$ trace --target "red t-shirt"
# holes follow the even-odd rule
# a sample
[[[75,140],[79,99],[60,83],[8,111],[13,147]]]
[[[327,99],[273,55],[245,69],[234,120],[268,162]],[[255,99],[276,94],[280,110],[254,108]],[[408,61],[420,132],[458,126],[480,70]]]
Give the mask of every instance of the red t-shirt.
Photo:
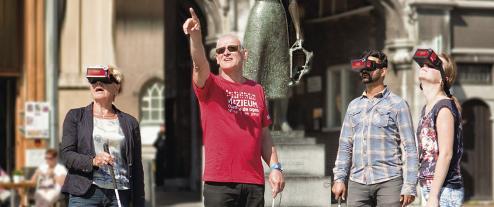
[[[225,182],[264,184],[264,173],[261,159],[262,137],[262,129],[270,125],[271,121],[266,105],[264,93],[262,86],[253,81],[249,80],[243,83],[233,83],[211,73],[202,89],[194,85],[194,90],[199,102],[201,113],[201,121],[203,132],[203,141],[205,148],[205,160],[204,181]]]

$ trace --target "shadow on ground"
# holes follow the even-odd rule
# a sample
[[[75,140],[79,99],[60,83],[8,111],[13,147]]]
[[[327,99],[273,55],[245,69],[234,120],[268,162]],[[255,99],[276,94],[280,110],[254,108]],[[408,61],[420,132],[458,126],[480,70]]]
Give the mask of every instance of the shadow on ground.
[[[156,206],[159,207],[202,207],[201,196],[199,192],[176,191],[160,191],[158,188],[155,192],[156,200]]]

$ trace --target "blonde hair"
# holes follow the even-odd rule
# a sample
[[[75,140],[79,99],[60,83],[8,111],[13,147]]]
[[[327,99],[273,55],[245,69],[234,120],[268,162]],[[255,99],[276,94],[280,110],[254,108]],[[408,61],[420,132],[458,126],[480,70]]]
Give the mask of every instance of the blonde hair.
[[[444,61],[443,62],[443,67],[445,74],[445,75],[448,79],[447,81],[448,86],[452,86],[457,77],[457,66],[453,58],[449,55],[445,53],[441,53],[440,56]]]
[[[124,76],[122,72],[116,66],[110,65],[109,64],[108,68],[110,75],[118,82],[119,88],[117,92],[119,94],[121,93],[122,89],[122,85],[124,78]],[[117,95],[116,93],[115,96]]]
[[[447,85],[451,88],[453,84],[457,77],[457,65],[452,56],[448,54],[442,52],[439,56],[443,59],[443,63],[442,63],[445,75],[447,79]],[[455,96],[451,95],[451,99],[455,102],[455,104],[460,112],[461,112],[461,105],[459,101]]]
[[[124,78],[124,76],[122,72],[115,66],[109,65],[108,68],[109,71],[111,76],[113,76],[118,83],[121,84]]]

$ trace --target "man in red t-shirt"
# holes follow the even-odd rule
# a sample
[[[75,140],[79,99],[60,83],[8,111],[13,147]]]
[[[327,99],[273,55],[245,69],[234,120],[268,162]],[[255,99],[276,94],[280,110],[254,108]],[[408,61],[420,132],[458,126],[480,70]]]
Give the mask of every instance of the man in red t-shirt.
[[[193,9],[190,8],[191,18],[187,19],[183,26],[184,33],[190,36],[190,49],[193,62],[193,88],[198,99],[201,111],[201,121],[203,132],[203,140],[205,148],[204,193],[204,203],[206,207],[239,206],[260,207],[264,205],[264,176],[261,158],[272,168],[269,177],[273,198],[284,189],[284,180],[281,167],[268,127],[271,123],[267,107],[263,89],[259,84],[242,76],[242,67],[247,55],[247,50],[242,48],[239,38],[229,34],[218,39],[216,47],[216,60],[220,67],[220,71],[218,76],[211,73],[209,64],[206,58],[200,30],[200,23]]]

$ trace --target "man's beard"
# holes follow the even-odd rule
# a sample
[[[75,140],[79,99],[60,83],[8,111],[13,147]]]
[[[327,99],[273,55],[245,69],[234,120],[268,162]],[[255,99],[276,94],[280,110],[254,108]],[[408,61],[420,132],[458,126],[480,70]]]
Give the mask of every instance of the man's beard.
[[[365,71],[366,72],[362,71],[360,72],[360,76],[362,83],[366,84],[371,83],[375,81],[372,77],[372,76],[369,72]],[[365,74],[365,78],[364,76]]]

